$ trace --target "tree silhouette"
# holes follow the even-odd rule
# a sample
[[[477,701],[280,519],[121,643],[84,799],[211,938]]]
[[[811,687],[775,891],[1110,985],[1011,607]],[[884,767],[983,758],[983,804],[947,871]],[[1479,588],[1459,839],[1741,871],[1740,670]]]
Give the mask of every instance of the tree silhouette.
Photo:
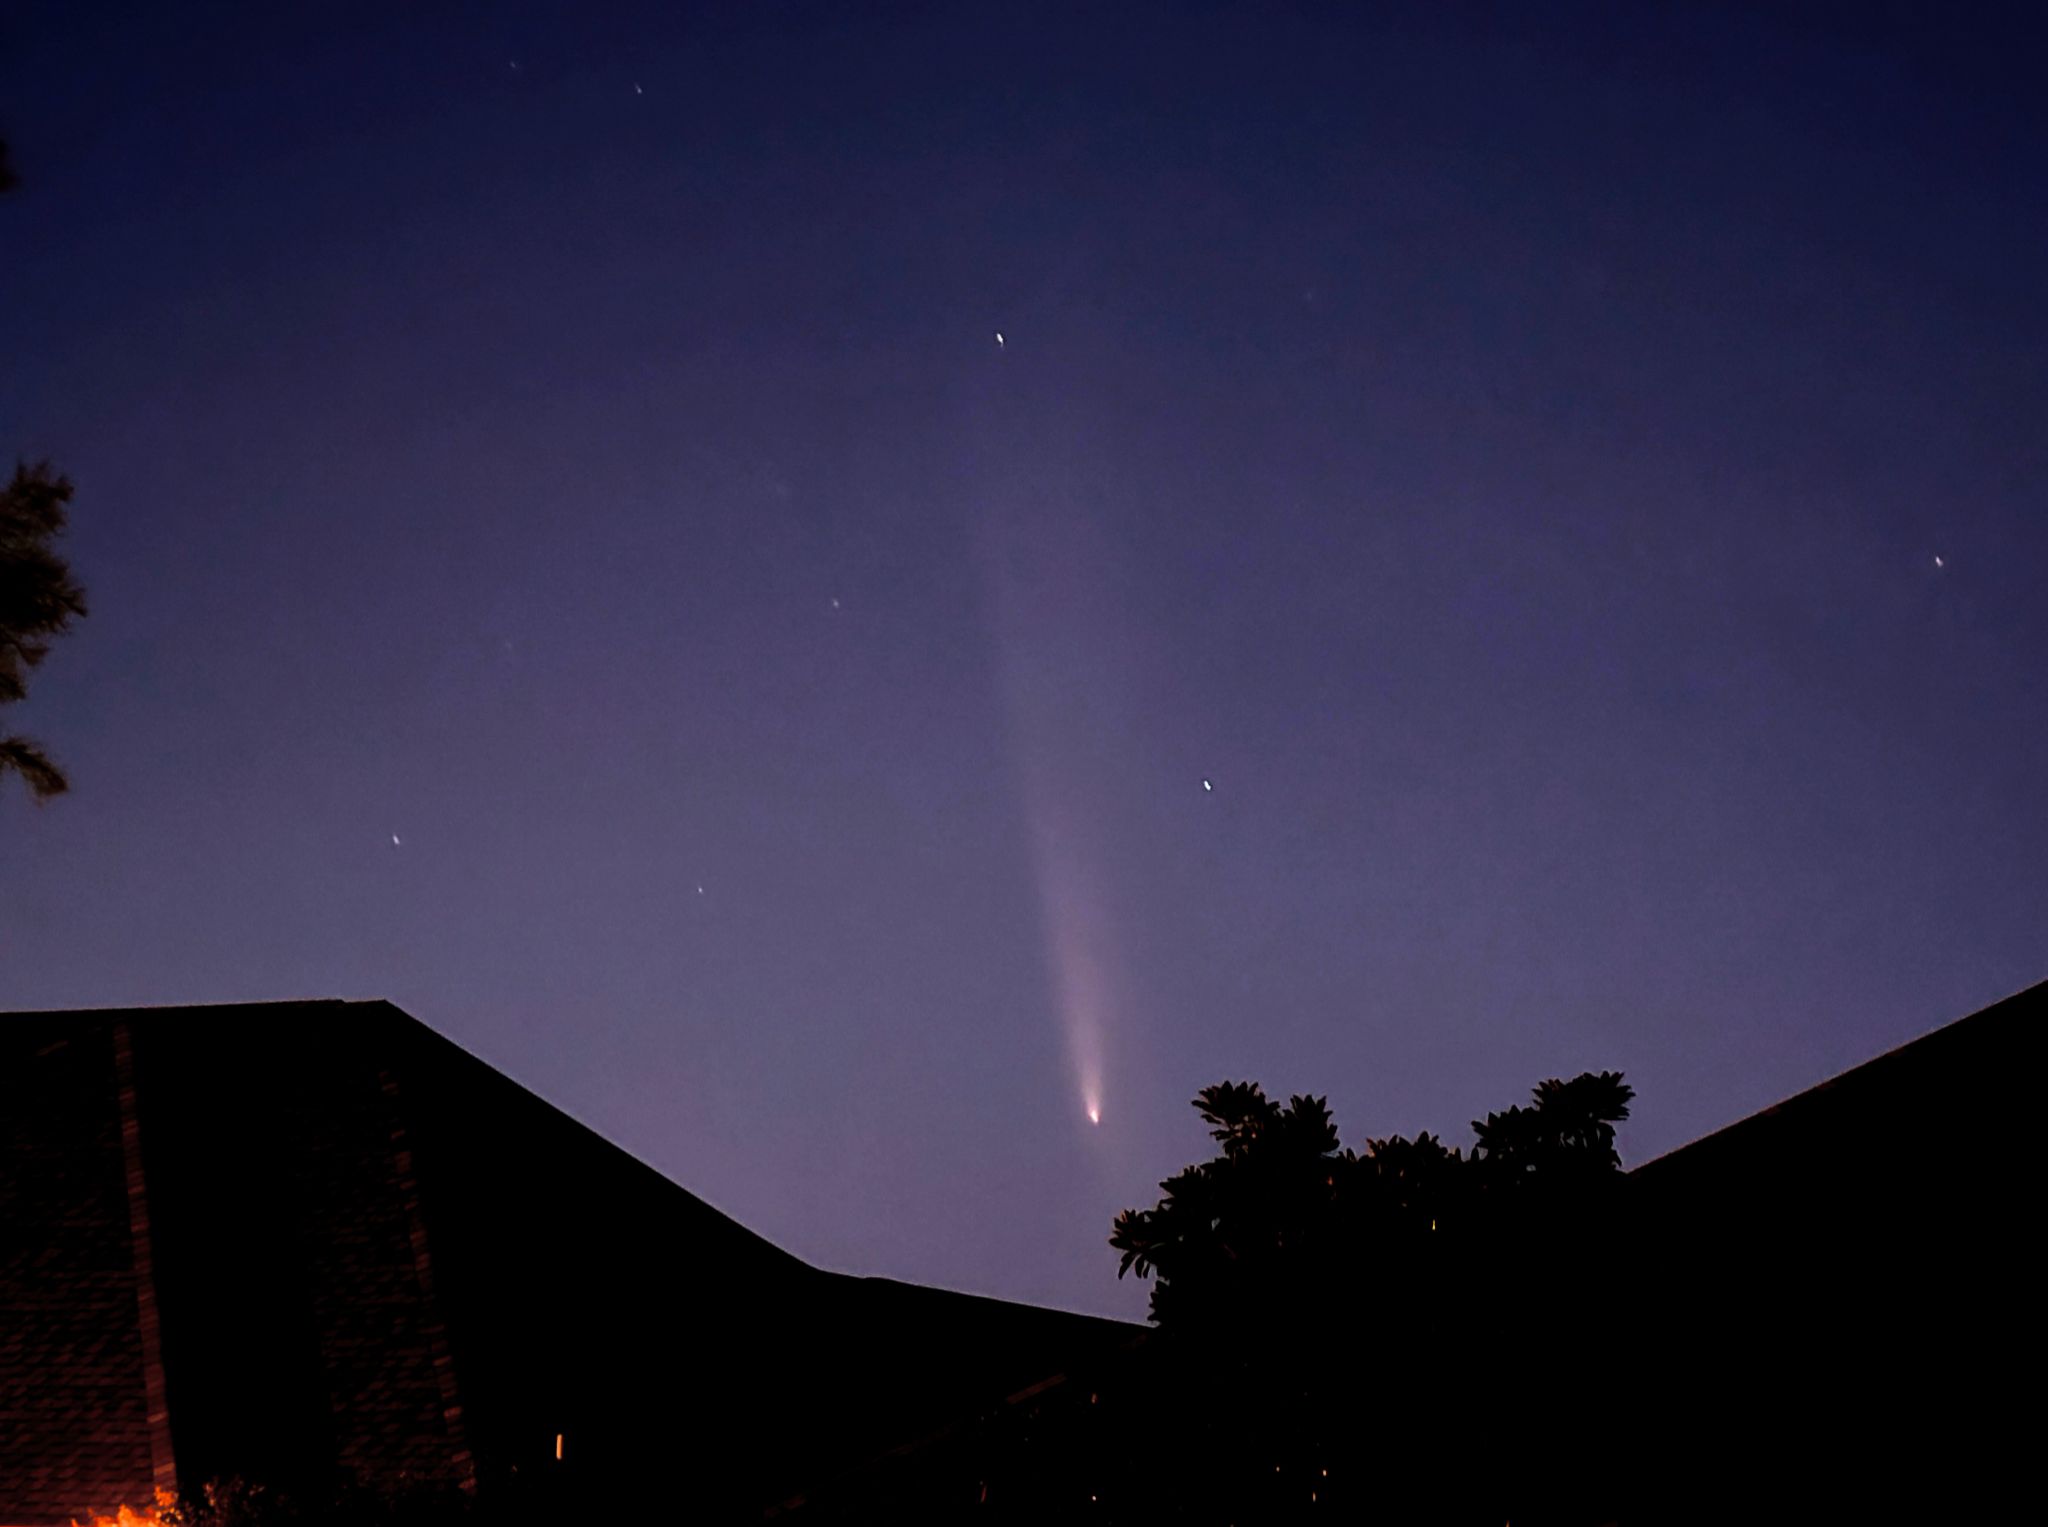
[[[1161,1183],[1164,1196],[1152,1209],[1128,1209],[1118,1214],[1109,1240],[1121,1254],[1119,1273],[1154,1278],[1150,1316],[1161,1328],[1257,1324],[1269,1330],[1325,1303],[1369,1267],[1397,1277],[1421,1264],[1434,1271],[1452,1251],[1472,1251],[1481,1240],[1578,1222],[1599,1207],[1619,1176],[1613,1124],[1626,1119],[1633,1092],[1616,1072],[1541,1082],[1529,1107],[1516,1106],[1473,1123],[1476,1142],[1468,1155],[1427,1133],[1368,1140],[1361,1152],[1342,1147],[1325,1098],[1295,1095],[1283,1108],[1254,1083],[1225,1082],[1204,1089],[1193,1102],[1222,1151]]]
[[[1470,1161],[1482,1185],[1493,1194],[1536,1193],[1547,1204],[1559,1195],[1595,1191],[1612,1182],[1620,1166],[1613,1125],[1627,1119],[1634,1093],[1618,1072],[1585,1073],[1570,1081],[1546,1080],[1534,1088],[1532,1107],[1513,1106],[1472,1125],[1476,1138]]]
[[[53,544],[65,529],[73,485],[46,463],[18,463],[12,479],[0,494],[0,706],[25,698],[28,672],[46,657],[51,639],[67,631],[72,620],[86,615],[84,593]],[[20,776],[39,802],[66,791],[67,777],[34,740],[21,735],[0,735],[0,776],[10,771]],[[0,193],[16,186],[4,140],[0,141]]]
[[[1538,1085],[1530,1102],[1477,1120],[1469,1151],[1425,1133],[1342,1147],[1325,1098],[1297,1095],[1280,1105],[1254,1083],[1220,1082],[1193,1100],[1220,1151],[1163,1182],[1156,1206],[1119,1213],[1110,1236],[1124,1272],[1150,1279],[1155,1337],[1127,1379],[1145,1424],[1126,1444],[1140,1464],[1118,1475],[1098,1456],[1094,1467],[1148,1519],[1216,1522],[1316,1520],[1365,1512],[1404,1522],[1603,1521],[1613,1477],[1599,1454],[1625,1365],[1609,1327],[1621,1177],[1613,1133],[1634,1095],[1617,1072]]]
[[[73,619],[86,615],[85,595],[52,543],[64,531],[72,484],[45,464],[18,464],[11,482],[0,493],[0,705],[25,698],[28,673],[47,656],[50,639],[67,631]],[[39,801],[61,793],[69,787],[64,775],[35,742],[21,735],[0,736],[0,771],[19,774]]]

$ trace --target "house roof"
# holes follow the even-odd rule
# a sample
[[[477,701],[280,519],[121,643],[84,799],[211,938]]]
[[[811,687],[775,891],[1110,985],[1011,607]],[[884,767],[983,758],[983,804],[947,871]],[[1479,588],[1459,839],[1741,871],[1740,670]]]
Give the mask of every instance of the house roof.
[[[1639,1190],[1671,1198],[1753,1189],[1766,1178],[1785,1181],[1838,1174],[1846,1154],[1868,1161],[1889,1142],[1915,1141],[1915,1153],[1893,1164],[1895,1170],[1946,1157],[1950,1151],[1983,1151],[2009,1136],[2015,1140],[2030,1111],[2048,1031],[2048,982],[2042,982],[1924,1035],[1638,1167],[1630,1175]]]
[[[161,1293],[163,1366],[180,1483],[257,1470],[296,1451],[297,1467],[431,1478],[525,1478],[556,1463],[596,1480],[661,1465],[685,1433],[721,1465],[708,1483],[736,1505],[992,1400],[1133,1329],[1120,1323],[816,1268],[788,1254],[387,1002],[301,1002],[11,1014],[0,1025],[0,1419],[0,1522],[54,1523],[144,1500],[166,1453],[137,1308],[153,1281]],[[147,1169],[139,1193],[128,1169],[137,1150]],[[132,1074],[123,1082],[114,1056],[132,1046]]]

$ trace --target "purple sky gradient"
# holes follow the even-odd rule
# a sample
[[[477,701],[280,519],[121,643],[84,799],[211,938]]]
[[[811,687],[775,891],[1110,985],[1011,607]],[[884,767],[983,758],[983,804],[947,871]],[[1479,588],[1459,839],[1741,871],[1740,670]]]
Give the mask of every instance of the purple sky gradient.
[[[79,483],[70,551],[94,610],[8,716],[69,767],[75,793],[43,810],[0,792],[0,1007],[386,995],[794,1252],[825,1265],[1136,1317],[1105,1241],[1111,1215],[1207,1147],[1186,1099],[1225,1076],[1328,1094],[1346,1136],[1465,1128],[1548,1075],[1619,1066],[1640,1092],[1624,1155],[1640,1161],[2048,973],[2048,141],[2041,41],[2018,20],[1939,31],[1932,8],[1626,7],[750,7],[28,4],[0,32],[0,118],[25,186],[0,204],[0,450],[54,458]]]

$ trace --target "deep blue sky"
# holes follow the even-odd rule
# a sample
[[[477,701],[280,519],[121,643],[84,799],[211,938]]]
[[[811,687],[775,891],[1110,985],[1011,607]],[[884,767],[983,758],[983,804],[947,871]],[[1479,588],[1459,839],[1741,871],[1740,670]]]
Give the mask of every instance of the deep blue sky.
[[[1619,1066],[1641,1093],[1625,1154],[1639,1161],[2048,973],[2048,140],[2040,40],[1991,11],[1948,8],[1263,6],[88,5],[13,6],[0,39],[0,121],[26,185],[0,204],[0,451],[55,458],[79,483],[70,548],[94,611],[6,716],[69,766],[75,792],[45,809],[0,791],[0,1007],[349,995],[390,997],[775,1240],[825,1265],[1135,1316],[1104,1240],[1112,1213],[1207,1147],[1186,1099],[1224,1076],[1328,1094],[1346,1135],[1447,1132],[1548,1075]]]

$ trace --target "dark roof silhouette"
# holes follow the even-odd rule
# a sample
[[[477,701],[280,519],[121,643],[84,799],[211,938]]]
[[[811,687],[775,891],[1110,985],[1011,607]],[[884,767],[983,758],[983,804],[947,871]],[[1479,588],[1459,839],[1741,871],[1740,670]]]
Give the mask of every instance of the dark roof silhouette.
[[[1481,1274],[1484,1305],[1467,1304],[1469,1282],[1436,1307],[1406,1291],[1384,1309],[1384,1340],[1340,1370],[1393,1416],[1440,1416],[1440,1425],[1388,1452],[1382,1421],[1349,1433],[1329,1460],[1390,1520],[1430,1521],[1436,1474],[1499,1459],[1468,1440],[1477,1419],[1506,1413],[1560,1522],[1995,1519],[2031,1489],[2032,1410],[2020,1400],[2040,1358],[2031,1150],[2048,995],[2045,982],[1902,1046],[1629,1172],[1613,1220],[1570,1245],[1562,1274],[1504,1255]],[[1093,1353],[1049,1379],[785,1499],[776,1514],[806,1523],[1057,1519],[1102,1495],[1114,1519],[1145,1519],[1144,1478],[1199,1468],[1202,1430],[1246,1402],[1223,1381],[1228,1355],[1148,1333]],[[1304,1296],[1377,1300],[1390,1269],[1361,1266],[1355,1287]]]
[[[1906,1129],[1921,1140],[1933,1134],[1983,1140],[2004,1128],[1998,1109],[2018,1104],[2038,1090],[2044,1032],[2048,1034],[2048,981],[1949,1023],[1676,1150],[1638,1166],[1631,1175],[1640,1188],[1668,1196],[1725,1191],[1735,1180],[1766,1175],[1776,1181],[1803,1164],[1826,1170],[1829,1139],[1869,1139]]]
[[[0,1028],[0,1524],[41,1527],[225,1473],[327,1484],[340,1474],[437,1479],[594,1510],[678,1508],[715,1520],[790,1513],[814,1521],[939,1518],[1035,1489],[1048,1502],[1157,1430],[1167,1391],[1189,1388],[1137,1327],[818,1270],[790,1257],[386,1003],[291,1004],[12,1015]],[[1553,1460],[1646,1518],[1698,1516],[1712,1497],[1767,1515],[1993,1509],[2031,1456],[2030,1411],[2005,1399],[2038,1359],[2029,1151],[2047,982],[1867,1062],[1629,1173],[1626,1213],[1570,1308],[1523,1294],[1508,1317],[1556,1382],[1584,1383],[1603,1421]]]
[[[1130,1326],[1026,1306],[818,1270],[783,1252],[387,1003],[296,1003],[9,1014],[0,1031],[0,1449],[0,1524],[35,1527],[148,1501],[153,1487],[238,1475],[318,1492],[343,1479],[440,1481],[485,1493],[543,1489],[585,1508],[683,1498],[703,1512],[740,1512],[1130,1334]]]
[[[1631,1456],[1666,1508],[1680,1507],[1683,1481],[1713,1477],[1724,1491],[1773,1500],[1769,1515],[1792,1515],[1796,1504],[1818,1518],[1913,1519],[1927,1513],[1957,1520],[2003,1511],[2032,1452],[2025,1409],[2006,1399],[2040,1359],[2032,1164],[2048,1015],[2048,982],[1929,1033],[1631,1172],[1631,1269],[1654,1269],[1644,1287],[1630,1287],[1618,1310],[1645,1373],[1633,1390]]]

